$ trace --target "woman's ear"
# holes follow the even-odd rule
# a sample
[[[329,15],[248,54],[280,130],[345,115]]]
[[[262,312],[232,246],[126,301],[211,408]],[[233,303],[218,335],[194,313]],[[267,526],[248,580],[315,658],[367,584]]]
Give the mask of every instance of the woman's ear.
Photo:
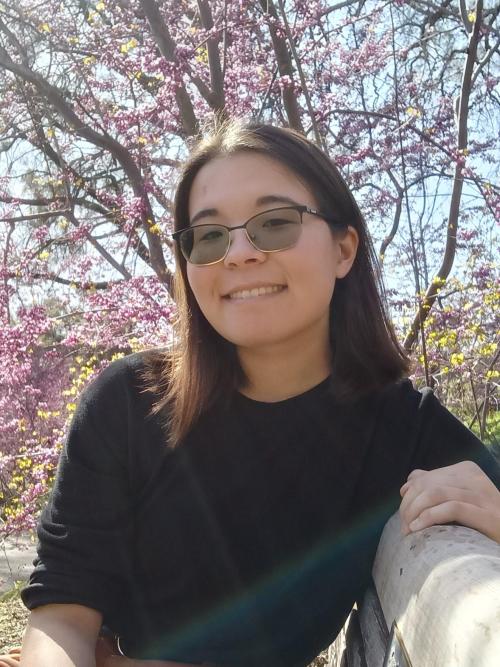
[[[339,254],[336,269],[336,278],[340,279],[345,277],[350,270],[355,259],[359,242],[359,237],[356,229],[349,225],[343,237],[334,239],[338,246]]]

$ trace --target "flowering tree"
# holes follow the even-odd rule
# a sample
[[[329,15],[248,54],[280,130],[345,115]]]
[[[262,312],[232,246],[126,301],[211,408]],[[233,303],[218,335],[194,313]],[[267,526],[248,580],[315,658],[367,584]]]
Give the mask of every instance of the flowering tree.
[[[4,532],[31,526],[40,500],[50,483],[64,427],[80,388],[114,355],[168,342],[172,312],[171,198],[178,166],[207,121],[217,116],[254,118],[294,127],[316,141],[338,163],[363,208],[383,263],[395,317],[409,351],[415,351],[416,372],[440,386],[444,395],[486,434],[495,403],[497,345],[493,311],[499,299],[491,248],[500,211],[500,190],[492,184],[499,146],[493,118],[498,106],[499,8],[494,2],[411,1],[315,0],[93,0],[0,0],[0,161],[0,236],[2,253],[0,299],[2,369],[0,373],[0,488],[4,509]],[[453,266],[457,282],[448,281]]]

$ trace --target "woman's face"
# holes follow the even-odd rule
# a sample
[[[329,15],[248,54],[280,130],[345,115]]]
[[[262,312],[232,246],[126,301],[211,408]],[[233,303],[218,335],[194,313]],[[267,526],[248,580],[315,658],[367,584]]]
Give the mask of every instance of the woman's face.
[[[329,307],[336,279],[346,275],[353,262],[357,245],[357,233],[350,227],[344,238],[335,240],[325,220],[305,212],[300,239],[295,246],[286,250],[268,253],[255,249],[249,242],[243,229],[231,232],[231,245],[224,260],[208,266],[187,265],[188,281],[203,314],[216,331],[239,348],[274,347],[291,341],[305,345],[329,345]],[[194,224],[219,223],[230,227],[242,224],[255,214],[274,208],[290,205],[290,201],[316,209],[317,204],[310,190],[284,165],[265,156],[251,153],[238,153],[227,157],[217,158],[205,165],[196,175],[190,192],[189,203],[190,221],[203,210],[207,212]],[[258,295],[247,293],[254,288],[273,288],[272,292]]]

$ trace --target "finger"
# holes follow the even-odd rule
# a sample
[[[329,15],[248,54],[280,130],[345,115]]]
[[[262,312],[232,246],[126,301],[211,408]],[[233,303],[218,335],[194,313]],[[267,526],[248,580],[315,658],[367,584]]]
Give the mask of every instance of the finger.
[[[399,509],[403,534],[408,534],[410,530],[408,524],[415,519],[425,509],[425,505],[438,505],[448,501],[460,501],[468,503],[496,514],[500,511],[499,493],[495,486],[478,465],[470,461],[464,461],[453,465],[428,471],[415,470],[411,472],[407,482],[401,489],[402,501]],[[423,498],[418,499],[423,493],[425,498],[429,493],[435,493],[432,502],[422,502]],[[448,497],[438,495],[440,490],[447,488]],[[475,497],[467,494],[474,493]],[[413,478],[409,478],[413,474]],[[418,503],[415,507],[414,503]]]
[[[422,511],[435,505],[453,501],[466,502],[477,505],[479,507],[486,507],[487,503],[480,489],[474,488],[463,488],[444,484],[439,486],[433,485],[425,485],[421,487],[413,486],[407,491],[402,500],[400,506],[399,511],[406,526],[419,515]]]
[[[410,472],[407,478],[407,481],[402,485],[400,489],[400,493],[401,497],[404,497],[413,482],[418,479],[422,479],[426,475],[427,475],[429,471],[419,469],[415,469]]]
[[[452,479],[455,485],[460,486],[466,485],[470,486],[470,481],[484,478],[486,475],[478,465],[471,461],[461,461],[459,463],[434,469],[427,471],[418,470],[412,471],[408,477],[408,481],[422,481],[422,479],[437,481],[448,480],[449,483]]]
[[[407,482],[404,483],[400,489],[400,494],[402,498],[410,487],[410,483],[415,480],[427,474],[429,471],[419,469],[415,469],[410,472],[407,478]]]
[[[482,493],[486,483],[489,488],[492,483],[486,475],[471,477],[458,478],[443,471],[446,469],[437,469],[435,470],[426,472],[425,475],[420,476],[408,482],[403,486],[402,501],[400,509],[404,512],[407,506],[411,504],[417,496],[429,489],[441,489],[446,488],[456,490],[456,497],[461,491],[466,492],[474,491],[476,493]]]
[[[413,469],[409,474],[407,478],[409,480],[411,480],[421,476],[430,471],[426,471],[422,469]]]
[[[477,530],[495,541],[500,543],[500,515],[493,514],[491,511],[466,503],[458,503],[450,501],[426,510],[416,519],[410,523],[409,528],[413,532],[427,528],[433,525],[440,525],[452,522],[456,522],[464,526]]]
[[[466,503],[480,507],[482,503],[481,495],[474,491],[458,489],[451,487],[428,488],[411,499],[411,501],[400,507],[400,512],[406,525],[408,526],[427,509],[447,503]]]
[[[415,480],[423,480],[427,479],[423,476],[418,476],[420,477],[415,477],[411,480],[409,480],[402,485],[400,489],[400,495],[403,497],[412,486],[416,489],[415,484]]]
[[[399,509],[402,533],[406,535],[410,533],[409,523],[418,517],[421,512],[434,505],[438,505],[448,501],[459,501],[468,502],[480,506],[484,504],[479,492],[475,490],[454,486],[452,484],[442,485],[431,484],[428,477],[424,482],[420,479],[409,484],[403,496]]]

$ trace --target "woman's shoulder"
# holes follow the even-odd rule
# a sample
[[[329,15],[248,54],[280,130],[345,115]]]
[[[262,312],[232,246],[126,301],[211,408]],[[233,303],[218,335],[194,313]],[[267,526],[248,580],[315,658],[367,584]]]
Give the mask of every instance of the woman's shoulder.
[[[115,391],[120,387],[139,390],[147,388],[147,381],[150,375],[161,372],[160,368],[165,365],[166,355],[166,350],[159,348],[155,348],[134,353],[115,358],[102,368],[89,384],[85,392],[87,395],[96,393],[100,394]]]
[[[404,378],[386,386],[383,390],[370,398],[370,407],[375,420],[376,427],[379,432],[383,432],[386,436],[391,433],[397,433],[400,438],[403,434],[407,438],[416,433],[423,422],[427,422],[443,412],[447,412],[436,397],[432,389],[428,387],[417,389],[409,378]]]
[[[415,468],[432,469],[449,465],[466,460],[475,461],[499,486],[500,480],[500,469],[489,451],[469,428],[443,405],[430,386],[417,390],[409,380],[404,380],[388,387],[380,408],[377,430],[384,447],[392,446],[394,450],[399,449],[402,442],[412,454],[411,469]]]
[[[433,390],[424,391],[417,390],[411,380],[407,376],[398,380],[389,382],[379,389],[362,394],[354,404],[359,408],[365,409],[370,412],[379,413],[380,411],[388,410],[392,411],[401,408],[404,412],[405,408],[411,411],[417,410],[426,393]]]
[[[403,412],[408,411],[414,415],[428,408],[431,404],[440,403],[435,396],[433,389],[427,386],[417,389],[410,378],[406,377],[387,385],[379,395],[382,403],[385,404],[390,408],[403,410]]]
[[[154,450],[159,449],[165,440],[160,422],[151,414],[156,397],[148,388],[146,377],[147,370],[152,362],[161,354],[161,350],[148,350],[114,359],[96,375],[80,396],[72,419],[67,446],[68,451],[78,451],[79,458],[100,456],[104,460],[109,453],[112,460],[130,468],[128,460],[132,454],[143,458]],[[143,440],[151,445],[147,448],[142,447]],[[141,463],[134,459],[136,467]]]

